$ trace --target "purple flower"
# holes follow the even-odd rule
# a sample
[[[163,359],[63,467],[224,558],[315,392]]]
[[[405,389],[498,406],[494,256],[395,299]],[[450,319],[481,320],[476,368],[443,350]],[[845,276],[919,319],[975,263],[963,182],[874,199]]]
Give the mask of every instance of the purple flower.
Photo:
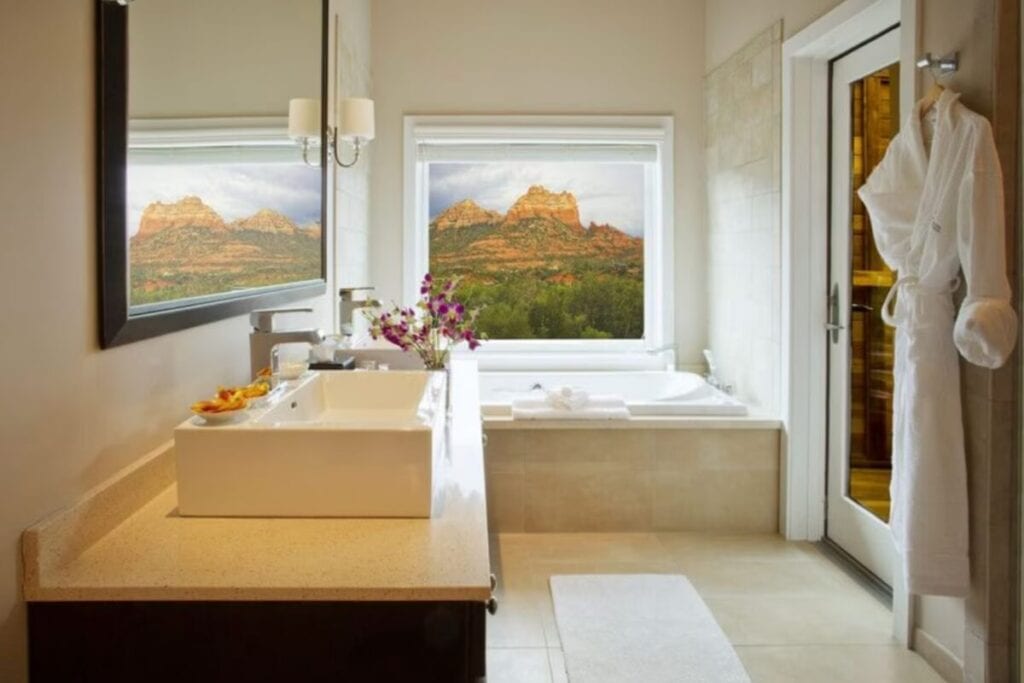
[[[430,366],[436,365],[439,359],[447,354],[448,344],[466,341],[473,350],[481,344],[472,328],[476,320],[478,309],[469,310],[454,297],[460,278],[445,280],[443,285],[436,286],[432,275],[428,272],[423,278],[420,289],[420,297],[412,307],[395,307],[391,311],[369,314],[371,336],[375,339],[382,338],[404,351],[414,351]]]

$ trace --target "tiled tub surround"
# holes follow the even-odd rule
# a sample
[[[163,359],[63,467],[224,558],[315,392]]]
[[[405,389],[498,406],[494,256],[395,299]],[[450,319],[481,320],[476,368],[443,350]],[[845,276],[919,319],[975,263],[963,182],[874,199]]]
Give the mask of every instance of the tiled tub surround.
[[[781,23],[774,24],[704,77],[705,111],[706,221],[708,245],[708,341],[717,359],[720,379],[734,386],[738,397],[750,406],[770,411],[777,409],[780,380],[778,373],[781,344],[781,293]]]
[[[777,531],[780,469],[778,427],[769,420],[693,418],[686,420],[650,420],[592,425],[528,425],[489,420],[485,424],[487,439],[485,458],[490,532],[714,531],[719,532],[768,533]]]

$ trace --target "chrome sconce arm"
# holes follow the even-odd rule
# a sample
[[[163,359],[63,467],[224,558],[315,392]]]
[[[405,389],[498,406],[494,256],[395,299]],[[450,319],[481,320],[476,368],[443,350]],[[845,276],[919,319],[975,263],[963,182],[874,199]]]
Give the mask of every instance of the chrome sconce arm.
[[[353,138],[352,143],[354,151],[354,155],[351,161],[347,163],[342,161],[338,148],[338,142],[339,138],[336,127],[327,128],[328,152],[328,156],[334,159],[335,163],[342,168],[350,168],[356,164],[360,158],[361,144],[361,139],[358,137]]]
[[[309,98],[293,98],[289,103],[289,113],[288,126],[289,137],[300,145],[303,163],[310,166],[319,166],[319,160],[310,160],[310,150],[322,144],[326,145],[326,156],[331,157],[340,168],[352,168],[359,160],[362,146],[374,139],[375,130],[374,119],[374,102],[366,98],[343,98],[339,101],[337,119],[342,123],[331,126],[322,126],[321,121],[322,104],[320,100]],[[355,154],[350,162],[343,161],[339,148],[341,140],[351,141]]]
[[[363,141],[357,137],[352,140],[354,155],[350,162],[343,162],[338,147],[339,136],[335,127],[327,128],[326,135],[328,147],[327,152],[328,158],[333,159],[340,168],[352,168],[359,160]],[[303,137],[298,140],[301,149],[302,159],[306,166],[319,167],[320,163],[319,159],[310,159],[311,151],[319,147],[312,142],[315,138]]]

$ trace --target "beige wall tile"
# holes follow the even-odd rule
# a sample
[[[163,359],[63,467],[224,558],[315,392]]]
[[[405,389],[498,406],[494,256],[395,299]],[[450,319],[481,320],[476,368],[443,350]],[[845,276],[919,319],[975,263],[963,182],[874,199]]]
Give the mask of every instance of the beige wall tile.
[[[489,521],[492,531],[592,532],[609,531],[690,530],[745,532],[771,532],[777,529],[778,508],[779,442],[778,430],[509,430],[490,433],[487,454]]]
[[[523,460],[527,467],[534,465],[563,465],[569,463],[579,463],[594,466],[599,465],[607,469],[649,469],[652,461],[653,430],[639,430],[615,429],[590,430],[575,429],[571,430],[523,430]]]
[[[488,468],[486,475],[487,505],[488,517],[488,528],[492,533],[499,532],[521,532],[525,530],[524,518],[525,502],[524,490],[525,486],[525,475],[521,472],[493,472]]]
[[[772,195],[780,190],[781,140],[781,27],[777,24],[759,34],[705,77],[706,224],[708,228],[709,262],[709,346],[716,355],[722,380],[734,387],[739,397],[752,405],[773,410],[778,402],[778,374],[769,370],[753,371],[757,367],[771,368],[774,362],[764,366],[762,349],[777,350],[765,341],[779,339],[779,296],[758,298],[758,292],[772,292],[771,286],[753,287],[748,276],[753,269],[766,268],[768,283],[780,274],[779,250],[781,235],[772,228],[779,222],[780,206],[769,198],[757,202],[759,195]],[[755,234],[763,231],[768,238],[761,243]],[[746,182],[737,183],[732,180],[738,173]],[[756,181],[751,182],[751,171],[757,171]],[[747,210],[738,212],[733,208],[738,204]]]
[[[706,430],[664,430],[654,433],[655,471],[688,470],[695,465],[700,471],[732,470],[743,471],[778,471],[779,445],[779,430],[724,430],[717,432]]]
[[[572,462],[561,464],[527,462],[526,467],[526,485],[525,530],[532,532],[571,531],[645,531],[651,529],[651,474],[650,470],[610,469],[608,463],[586,463]]]
[[[490,430],[486,432],[487,440],[485,451],[485,462],[488,473],[523,473],[524,453],[529,449],[529,444],[526,438],[527,434],[525,430]]]
[[[770,470],[703,470],[691,473],[675,470],[657,471],[655,479],[652,516],[654,528],[658,530],[692,531],[747,532],[774,533],[778,528],[778,469]]]

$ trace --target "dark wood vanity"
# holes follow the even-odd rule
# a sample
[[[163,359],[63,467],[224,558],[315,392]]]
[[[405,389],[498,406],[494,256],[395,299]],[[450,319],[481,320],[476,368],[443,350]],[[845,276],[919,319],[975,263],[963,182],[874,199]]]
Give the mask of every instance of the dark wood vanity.
[[[485,606],[479,602],[432,601],[422,602],[282,602],[108,601],[104,602],[34,602],[29,604],[30,668],[32,681],[39,683],[142,681],[149,683],[195,681],[312,681],[476,682],[484,677]]]
[[[27,530],[23,535],[24,591],[29,613],[30,670],[33,682],[204,681],[478,681],[485,676],[485,637],[488,606],[493,608],[477,371],[473,361],[454,361],[450,372],[451,408],[446,454],[434,487],[441,504],[432,519],[266,518],[184,517],[178,514],[172,442],[163,446],[88,494],[74,506]]]

